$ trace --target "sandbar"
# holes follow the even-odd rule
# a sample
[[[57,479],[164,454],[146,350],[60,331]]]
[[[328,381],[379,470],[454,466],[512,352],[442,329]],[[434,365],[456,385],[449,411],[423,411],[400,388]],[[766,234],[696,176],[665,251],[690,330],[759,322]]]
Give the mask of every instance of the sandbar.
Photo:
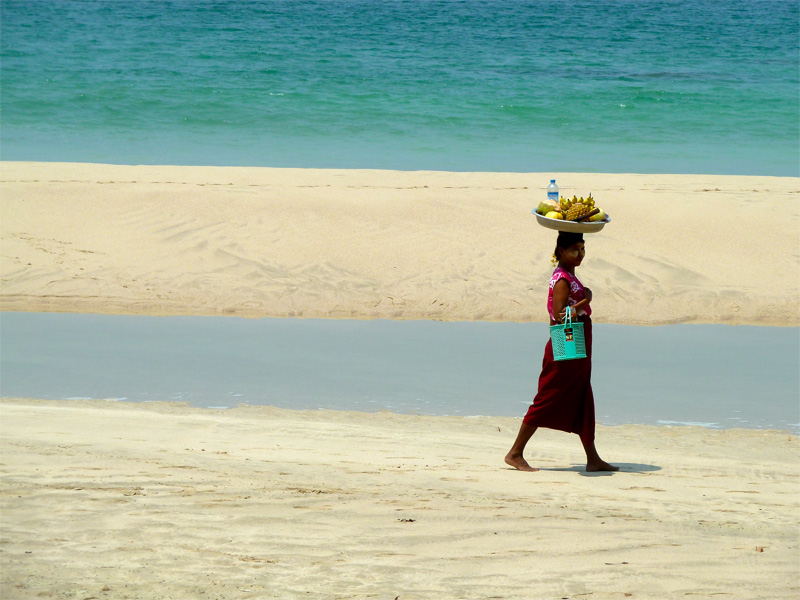
[[[800,322],[800,179],[789,177],[618,174],[421,172],[0,162],[0,306],[1,310],[161,315],[234,315],[248,317],[372,318],[511,321],[547,321],[545,301],[556,232],[538,226],[530,210],[537,206],[551,177],[556,177],[563,195],[593,196],[612,218],[603,231],[586,236],[587,256],[577,275],[594,292],[593,319],[597,322],[648,325],[688,322],[797,326]]]

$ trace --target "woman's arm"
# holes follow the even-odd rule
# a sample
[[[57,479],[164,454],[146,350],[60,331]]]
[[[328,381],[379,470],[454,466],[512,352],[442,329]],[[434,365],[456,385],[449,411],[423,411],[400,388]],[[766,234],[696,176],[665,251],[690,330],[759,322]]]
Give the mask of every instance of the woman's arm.
[[[575,314],[577,314],[577,311],[583,309],[589,305],[592,299],[592,291],[588,288],[584,288],[584,299],[571,306],[575,310]]]
[[[566,316],[566,309],[568,305],[570,286],[566,279],[561,279],[555,283],[553,290],[553,314],[558,316],[558,323],[563,322]],[[577,311],[581,310],[590,304],[592,297],[592,291],[588,288],[584,288],[585,298],[570,307],[573,309],[573,317],[577,315]]]
[[[563,321],[565,317],[565,310],[568,304],[570,287],[567,279],[562,278],[556,282],[553,288],[553,300],[552,311],[553,315],[559,323]]]

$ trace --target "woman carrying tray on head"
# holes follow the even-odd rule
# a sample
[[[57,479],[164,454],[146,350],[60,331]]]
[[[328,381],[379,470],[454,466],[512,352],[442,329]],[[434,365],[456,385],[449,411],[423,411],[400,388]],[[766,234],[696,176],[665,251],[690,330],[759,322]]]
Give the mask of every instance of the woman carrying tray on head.
[[[547,342],[536,396],[524,419],[515,442],[505,458],[507,464],[521,471],[538,471],[527,463],[523,456],[525,446],[539,426],[578,434],[584,447],[587,458],[586,470],[590,472],[601,471],[617,471],[618,467],[610,465],[600,458],[594,446],[595,428],[594,400],[591,384],[592,331],[590,319],[592,292],[583,286],[575,275],[575,268],[580,265],[585,255],[583,234],[560,231],[558,236],[554,257],[558,264],[551,278],[547,303],[551,326],[563,322],[567,310],[572,310],[572,318],[583,323],[587,358],[573,360],[555,361],[551,341]]]

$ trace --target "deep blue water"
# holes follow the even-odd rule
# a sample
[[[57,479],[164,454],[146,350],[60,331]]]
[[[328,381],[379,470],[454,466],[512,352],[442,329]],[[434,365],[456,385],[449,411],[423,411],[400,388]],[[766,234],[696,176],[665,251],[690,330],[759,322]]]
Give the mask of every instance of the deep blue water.
[[[200,407],[232,407],[238,404],[267,405],[296,409],[385,410],[405,414],[523,416],[535,393],[548,327],[539,323],[517,323],[284,319],[245,319],[230,317],[146,317],[67,314],[0,313],[0,395],[52,399],[89,398],[134,401],[184,401]],[[690,325],[643,327],[595,324],[594,329],[593,385],[598,423],[695,424],[718,428],[736,427],[781,429],[800,434],[800,333],[797,328]]]
[[[135,164],[190,164],[543,172],[578,171],[800,175],[800,12],[794,0],[5,0],[0,3],[2,144],[0,158],[10,160],[71,161]]]

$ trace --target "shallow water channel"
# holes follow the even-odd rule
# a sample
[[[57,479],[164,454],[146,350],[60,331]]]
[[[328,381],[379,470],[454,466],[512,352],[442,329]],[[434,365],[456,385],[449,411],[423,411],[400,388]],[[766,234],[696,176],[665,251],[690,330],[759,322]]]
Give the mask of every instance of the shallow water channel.
[[[57,399],[94,398],[127,401],[185,401],[200,407],[232,407],[238,404],[269,405],[288,408],[399,412],[412,414],[522,416],[535,393],[548,327],[540,323],[518,323],[289,319],[246,319],[231,317],[155,317],[3,312],[0,316],[0,396]],[[595,324],[593,375],[597,417],[600,424],[693,424],[719,428],[778,428],[800,433],[800,334],[797,328],[703,325],[678,325],[647,327]]]

